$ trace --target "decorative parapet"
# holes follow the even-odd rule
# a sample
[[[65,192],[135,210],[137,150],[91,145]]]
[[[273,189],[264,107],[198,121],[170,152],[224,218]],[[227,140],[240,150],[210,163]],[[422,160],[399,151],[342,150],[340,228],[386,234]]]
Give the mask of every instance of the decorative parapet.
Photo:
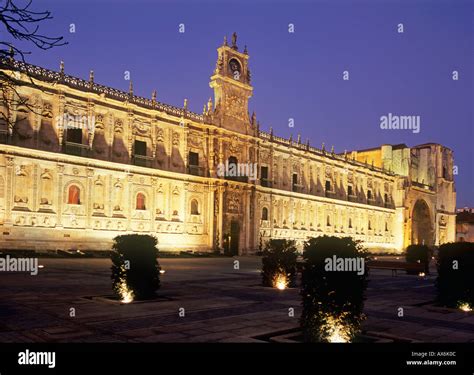
[[[24,73],[29,77],[56,84],[63,84],[82,91],[95,93],[100,95],[104,95],[109,98],[121,101],[128,101],[142,107],[162,111],[168,114],[200,122],[205,121],[202,115],[180,108],[150,99],[134,95],[127,92],[89,81],[65,74],[61,71],[57,72],[40,67],[20,61],[8,59],[4,59],[0,61],[0,68],[7,69]]]
[[[2,59],[0,62],[0,68],[7,69],[24,73],[28,76],[39,80],[56,84],[63,84],[82,91],[96,93],[120,101],[127,101],[144,108],[158,110],[174,116],[188,119],[199,122],[204,122],[204,116],[190,111],[184,108],[180,108],[167,104],[156,101],[154,97],[150,99],[142,97],[120,90],[96,83],[90,80],[85,80],[65,74],[62,68],[60,72],[54,71],[16,60],[8,59]],[[259,130],[258,134],[260,138],[287,146],[292,147],[318,155],[329,157],[333,159],[338,160],[379,172],[390,175],[394,175],[394,173],[387,170],[370,165],[330,152],[313,147],[306,144],[276,136]]]
[[[316,155],[323,156],[344,162],[352,165],[361,167],[369,169],[373,171],[380,172],[394,177],[395,173],[394,173],[386,169],[381,168],[368,164],[357,161],[346,156],[337,154],[313,147],[306,144],[293,141],[291,139],[287,139],[273,135],[274,134],[263,132],[265,131],[259,131],[259,138],[267,140],[272,141],[279,144],[295,148],[303,151],[307,151],[311,153]]]

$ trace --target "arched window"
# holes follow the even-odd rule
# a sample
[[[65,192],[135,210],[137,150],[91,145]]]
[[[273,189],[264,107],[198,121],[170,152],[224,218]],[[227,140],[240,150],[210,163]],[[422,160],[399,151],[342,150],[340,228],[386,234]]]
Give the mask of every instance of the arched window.
[[[199,215],[199,205],[197,200],[195,199],[194,198],[191,202],[191,214],[194,215]]]
[[[368,230],[371,230],[372,229],[371,225],[371,221],[369,219],[368,224]]]
[[[80,197],[80,189],[79,187],[75,185],[71,185],[69,188],[68,193],[68,204],[77,204],[77,205],[81,204]]]
[[[328,214],[327,219],[327,226],[330,226],[331,225],[330,221],[330,217]]]
[[[352,228],[352,220],[350,217],[349,220],[348,227],[351,228]]]
[[[136,197],[136,210],[146,210],[146,199],[144,194],[142,193],[138,193]]]
[[[387,232],[389,230],[388,227],[388,222],[385,222],[385,231]]]
[[[262,210],[262,215],[261,219],[267,221],[268,219],[268,210],[265,206]]]

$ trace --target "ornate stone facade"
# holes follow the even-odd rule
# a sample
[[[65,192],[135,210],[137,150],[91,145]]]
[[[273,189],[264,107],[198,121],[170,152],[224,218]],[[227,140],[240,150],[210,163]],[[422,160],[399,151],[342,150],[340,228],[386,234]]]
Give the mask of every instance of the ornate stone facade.
[[[155,93],[148,99],[110,88],[87,81],[64,74],[17,62],[4,63],[2,69],[16,75],[24,84],[18,87],[19,96],[31,99],[29,107],[2,103],[6,119],[0,126],[0,248],[49,250],[62,249],[109,249],[114,236],[129,232],[156,234],[162,250],[212,250],[226,248],[235,253],[251,253],[258,249],[259,244],[271,238],[296,239],[300,247],[307,238],[325,234],[354,237],[376,252],[400,250],[411,242],[421,242],[434,245],[455,240],[455,200],[452,151],[437,144],[427,144],[410,148],[404,145],[385,145],[375,149],[349,152],[340,155],[296,141],[260,131],[256,116],[248,114],[248,101],[252,94],[247,50],[240,52],[233,37],[231,47],[226,42],[218,50],[218,60],[209,85],[214,89],[214,102],[210,98],[201,115],[188,111],[186,101],[183,109],[157,102]],[[218,176],[218,166],[227,162],[257,165],[257,176]]]

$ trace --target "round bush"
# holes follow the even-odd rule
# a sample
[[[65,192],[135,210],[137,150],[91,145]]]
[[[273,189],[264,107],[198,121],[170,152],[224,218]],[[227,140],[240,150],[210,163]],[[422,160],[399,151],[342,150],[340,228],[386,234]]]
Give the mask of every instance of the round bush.
[[[262,254],[262,281],[264,286],[273,286],[274,278],[280,274],[284,274],[288,280],[288,286],[294,286],[296,279],[296,273],[297,251],[294,241],[282,239],[272,239],[267,242]]]
[[[414,245],[409,245],[406,249],[405,257],[407,262],[412,263],[422,263],[425,267],[425,273],[428,274],[429,272],[429,266],[431,259],[432,255],[432,251],[429,247],[425,245],[413,244]],[[406,271],[412,273],[417,272],[413,271]]]
[[[364,293],[367,286],[367,279],[368,273],[365,264],[367,253],[358,242],[349,237],[342,238],[326,236],[309,239],[305,244],[303,256],[305,261],[302,278],[301,294],[303,301],[303,309],[300,321],[305,341],[312,342],[334,342],[334,336],[342,338],[346,341],[351,341],[360,330],[361,323],[364,319],[363,311],[364,301]],[[327,259],[333,259],[334,256],[345,259],[349,258],[356,259],[362,259],[364,266],[364,272],[360,275],[356,272],[337,272],[326,270]]]
[[[111,253],[112,267],[111,266],[114,293],[120,295],[124,282],[136,299],[145,299],[153,297],[160,286],[160,268],[157,258],[158,254],[157,241],[155,237],[148,235],[129,234],[115,237]]]

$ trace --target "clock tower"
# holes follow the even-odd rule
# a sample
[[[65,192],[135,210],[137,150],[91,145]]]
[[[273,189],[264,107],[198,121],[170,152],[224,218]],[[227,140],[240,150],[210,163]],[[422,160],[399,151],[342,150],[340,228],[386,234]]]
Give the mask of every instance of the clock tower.
[[[250,83],[251,76],[248,66],[248,55],[246,47],[243,52],[239,52],[237,44],[237,36],[235,32],[232,37],[231,45],[229,47],[226,37],[222,46],[218,48],[218,60],[213,75],[211,76],[210,87],[214,89],[214,96],[215,110],[213,116],[213,122],[217,125],[227,129],[246,134],[251,133],[251,127],[256,124],[250,124],[248,109],[248,101],[252,94],[253,88]]]

